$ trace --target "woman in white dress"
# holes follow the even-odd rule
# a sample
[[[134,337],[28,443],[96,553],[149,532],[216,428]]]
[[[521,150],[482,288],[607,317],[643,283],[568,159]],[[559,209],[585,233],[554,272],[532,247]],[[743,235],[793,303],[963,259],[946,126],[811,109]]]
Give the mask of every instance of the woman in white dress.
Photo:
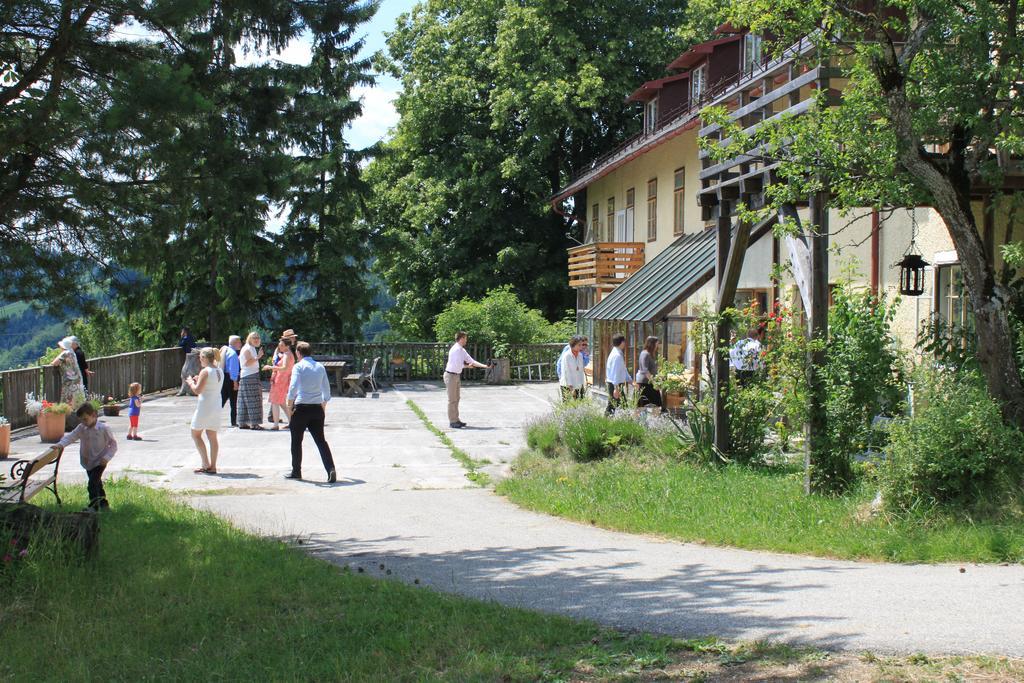
[[[204,474],[217,474],[218,440],[217,436],[221,423],[221,390],[223,379],[223,372],[218,366],[217,351],[209,346],[201,350],[199,355],[202,368],[198,375],[188,377],[186,381],[199,399],[191,423],[191,434],[201,458],[202,465],[194,472]],[[204,431],[209,443],[209,456],[203,438]]]

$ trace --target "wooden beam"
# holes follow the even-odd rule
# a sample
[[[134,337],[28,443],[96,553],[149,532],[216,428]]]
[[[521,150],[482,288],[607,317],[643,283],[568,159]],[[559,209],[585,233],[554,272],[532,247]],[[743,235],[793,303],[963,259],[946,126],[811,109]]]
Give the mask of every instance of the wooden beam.
[[[726,454],[730,451],[729,426],[729,418],[726,405],[729,382],[729,366],[727,357],[723,357],[722,349],[728,346],[730,339],[730,324],[721,318],[716,328],[716,348],[713,354],[714,366],[714,444],[719,453]],[[716,284],[719,291],[725,280],[731,241],[731,206],[724,204],[717,222]]]
[[[809,353],[809,377],[810,383],[805,459],[805,491],[811,492],[810,476],[812,460],[822,454],[827,445],[824,386],[821,374],[825,361],[824,342],[828,336],[829,275],[828,266],[828,227],[827,194],[823,191],[812,195],[809,201],[812,232],[809,237],[811,256],[810,288],[811,308],[808,312],[809,333],[812,341],[821,340],[821,344],[813,344]]]
[[[720,315],[728,308],[734,305],[736,291],[751,232],[751,226],[749,222],[739,221],[730,243],[726,262],[723,273],[718,282],[718,294],[717,311]]]

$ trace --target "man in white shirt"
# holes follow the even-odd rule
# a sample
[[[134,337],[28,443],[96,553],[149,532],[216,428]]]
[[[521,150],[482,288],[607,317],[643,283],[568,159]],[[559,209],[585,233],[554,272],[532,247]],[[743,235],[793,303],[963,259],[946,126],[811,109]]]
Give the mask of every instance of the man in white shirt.
[[[581,353],[583,338],[579,336],[573,336],[558,361],[558,376],[563,400],[579,400],[583,398],[585,386],[585,378],[583,357]]]
[[[625,354],[627,347],[625,335],[617,334],[611,338],[612,348],[607,358],[605,375],[608,395],[607,413],[611,414],[626,395],[627,387],[631,380],[631,376],[626,367]]]
[[[730,364],[735,370],[738,383],[742,386],[746,386],[762,368],[760,335],[758,329],[753,328],[748,331],[747,336],[738,340],[730,350]]]
[[[448,402],[448,416],[450,427],[458,429],[467,425],[459,419],[459,408],[462,370],[468,367],[485,368],[490,366],[475,361],[465,349],[469,337],[466,332],[458,331],[455,342],[449,351],[444,376],[444,382],[446,386]]]

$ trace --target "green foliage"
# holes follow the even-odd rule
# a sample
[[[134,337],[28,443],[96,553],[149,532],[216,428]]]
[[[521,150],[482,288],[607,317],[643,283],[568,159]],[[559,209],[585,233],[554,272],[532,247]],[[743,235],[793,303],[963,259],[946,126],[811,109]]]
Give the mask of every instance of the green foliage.
[[[889,304],[866,289],[856,289],[845,283],[833,287],[833,304],[829,310],[829,338],[827,342],[825,364],[821,371],[821,378],[828,432],[816,467],[812,466],[811,473],[812,484],[816,490],[835,493],[844,491],[852,485],[853,473],[850,463],[853,454],[863,451],[872,439],[872,420],[877,415],[894,415],[899,409],[904,389],[900,373],[901,369],[897,343],[891,332],[891,324],[895,314],[895,304]]]
[[[0,288],[77,311],[83,306],[81,286],[98,287],[116,302],[114,314],[125,321],[126,335],[150,345],[169,342],[180,325],[191,325],[198,335],[221,338],[254,320],[275,328],[294,300],[339,335],[354,334],[368,304],[367,286],[359,275],[365,268],[367,234],[354,219],[363,189],[358,177],[361,157],[346,145],[342,131],[361,113],[361,103],[349,96],[353,87],[372,83],[369,61],[357,59],[356,28],[372,16],[377,4],[351,0],[292,3],[281,0],[137,5],[117,0],[62,15],[60,3],[20,0],[3,12],[0,61],[11,85],[0,89],[0,187],[0,218],[5,246],[0,255],[6,277]],[[303,35],[311,39],[313,56],[309,65],[287,64],[270,58]],[[266,229],[274,213],[288,213],[283,236]],[[106,302],[85,300],[87,319]],[[137,31],[122,32],[126,16]]]
[[[938,506],[952,509],[977,511],[986,508],[1004,513],[1019,506],[1024,476],[1024,433],[1002,421],[999,404],[989,397],[977,373],[920,370],[915,377],[915,410],[913,416],[899,419],[890,426],[888,456],[880,471],[885,504],[898,512]]]
[[[621,449],[642,443],[645,437],[645,427],[629,417],[608,416],[595,406],[591,405],[565,411],[561,420],[564,444],[571,457],[578,462],[590,462],[604,459],[613,455]]]
[[[548,322],[540,311],[528,308],[516,295],[508,285],[489,291],[480,301],[465,299],[451,304],[437,316],[434,328],[436,339],[441,342],[453,342],[457,331],[466,331],[471,342],[490,346],[497,357],[507,357],[511,345],[556,342],[566,342],[574,332],[574,325],[568,318],[553,324]]]
[[[427,0],[402,17],[389,39],[383,66],[403,83],[396,105],[400,119],[393,136],[366,172],[374,191],[369,202],[369,219],[376,238],[377,267],[397,299],[388,321],[410,338],[428,338],[433,318],[453,300],[480,296],[497,286],[509,283],[524,302],[549,317],[560,315],[572,302],[565,282],[567,230],[580,231],[575,221],[549,211],[548,200],[570,177],[640,128],[639,118],[621,102],[641,81],[663,75],[664,65],[678,55],[685,43],[670,30],[685,22],[685,4],[663,0],[641,3],[618,0],[572,3],[561,0]]]
[[[772,418],[777,404],[770,387],[761,379],[755,379],[746,386],[741,386],[735,382],[731,384],[726,399],[726,408],[729,414],[730,450],[728,454],[729,460],[746,465],[764,465],[771,450],[768,440],[770,423],[775,422]]]

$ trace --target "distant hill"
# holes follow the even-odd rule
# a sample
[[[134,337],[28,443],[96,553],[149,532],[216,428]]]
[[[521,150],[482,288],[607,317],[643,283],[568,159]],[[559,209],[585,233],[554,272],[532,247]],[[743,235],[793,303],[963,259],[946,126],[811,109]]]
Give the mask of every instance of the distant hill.
[[[28,303],[18,302],[0,306],[0,370],[15,368],[35,364],[40,356],[66,334],[67,324],[48,314],[34,309]]]

